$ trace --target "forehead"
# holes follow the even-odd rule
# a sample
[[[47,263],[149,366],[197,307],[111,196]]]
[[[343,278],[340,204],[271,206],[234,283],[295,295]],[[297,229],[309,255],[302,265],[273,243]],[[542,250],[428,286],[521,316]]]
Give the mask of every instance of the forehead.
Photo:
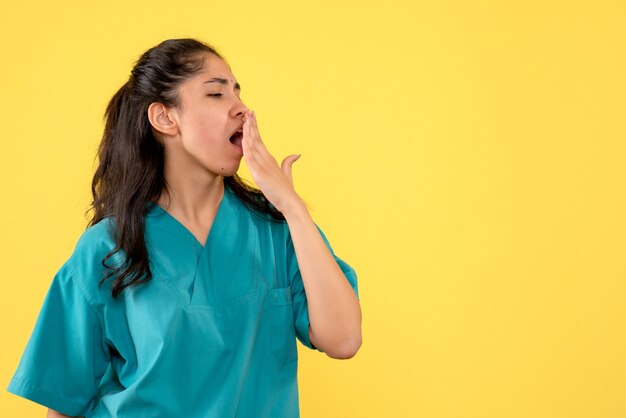
[[[204,58],[204,64],[203,69],[194,75],[193,79],[196,83],[200,84],[212,77],[224,78],[227,79],[230,84],[236,83],[237,81],[228,64],[220,58],[212,54],[206,54]]]
[[[217,82],[205,83],[208,79],[219,78],[226,80],[231,87],[237,81],[230,68],[224,60],[212,54],[208,53],[203,56],[203,68],[192,76],[191,78],[186,80],[180,85],[178,90],[182,103],[185,103],[189,100],[195,100],[199,97],[202,97],[207,88],[211,86],[220,86],[223,84]]]

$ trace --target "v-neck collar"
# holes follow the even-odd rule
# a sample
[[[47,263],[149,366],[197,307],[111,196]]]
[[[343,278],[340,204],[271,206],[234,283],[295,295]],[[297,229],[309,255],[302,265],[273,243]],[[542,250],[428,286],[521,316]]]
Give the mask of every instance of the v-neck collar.
[[[199,251],[204,250],[208,245],[210,241],[215,234],[216,229],[221,227],[222,223],[227,219],[228,206],[230,205],[231,194],[233,193],[229,186],[224,183],[224,192],[217,209],[215,217],[213,221],[205,242],[204,246],[197,238],[185,225],[157,203],[153,202],[149,202],[148,214],[162,216],[174,225],[185,234]]]

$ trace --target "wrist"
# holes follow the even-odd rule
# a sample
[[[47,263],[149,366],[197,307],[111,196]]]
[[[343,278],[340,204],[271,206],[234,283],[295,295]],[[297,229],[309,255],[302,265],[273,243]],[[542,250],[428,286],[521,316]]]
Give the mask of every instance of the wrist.
[[[284,217],[288,220],[292,218],[300,216],[304,213],[308,213],[307,209],[303,201],[299,196],[295,196],[295,197],[291,199],[285,204],[284,204],[280,210]]]

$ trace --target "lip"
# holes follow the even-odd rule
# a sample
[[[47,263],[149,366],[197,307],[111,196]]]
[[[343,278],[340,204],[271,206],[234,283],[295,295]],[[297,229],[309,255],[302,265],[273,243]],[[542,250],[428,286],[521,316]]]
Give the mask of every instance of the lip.
[[[228,138],[229,140],[237,131],[241,130],[243,135],[243,121],[236,129],[232,131]]]

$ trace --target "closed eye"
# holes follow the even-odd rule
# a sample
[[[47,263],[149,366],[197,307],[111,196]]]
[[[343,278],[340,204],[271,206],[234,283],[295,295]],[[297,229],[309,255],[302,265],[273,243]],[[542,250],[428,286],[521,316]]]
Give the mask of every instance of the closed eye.
[[[208,94],[208,96],[222,96],[222,94],[220,93],[216,93],[218,94]]]

